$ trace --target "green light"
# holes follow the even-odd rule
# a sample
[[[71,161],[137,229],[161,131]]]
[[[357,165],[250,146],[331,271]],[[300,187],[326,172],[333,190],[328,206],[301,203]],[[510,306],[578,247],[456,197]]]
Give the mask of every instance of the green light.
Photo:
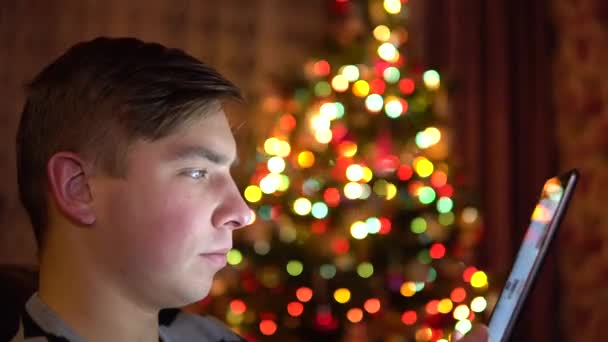
[[[366,223],[368,227],[368,232],[371,234],[375,234],[379,232],[381,228],[381,223],[379,219],[375,217],[371,217],[366,220]]]
[[[384,78],[387,83],[394,83],[398,82],[400,78],[400,74],[399,70],[395,67],[389,67],[384,70],[383,74]]]
[[[372,94],[366,97],[365,104],[368,110],[373,112],[377,112],[381,110],[383,106],[384,102],[383,97],[377,94]]]
[[[420,217],[418,217],[411,221],[411,231],[416,234],[420,234],[425,232],[427,228],[427,223],[425,219]]]
[[[338,119],[343,117],[345,112],[345,108],[343,104],[340,102],[335,102],[334,104],[336,108],[337,112],[336,118],[338,118]]]
[[[417,260],[421,263],[423,264],[427,264],[431,263],[432,259],[431,258],[428,250],[426,249],[421,251],[420,251],[417,256]]]
[[[357,272],[360,277],[364,278],[368,278],[372,276],[374,271],[373,265],[371,263],[367,262],[362,262],[364,263],[359,264],[357,268]]]
[[[322,278],[327,279],[325,280],[332,279],[336,274],[336,268],[334,265],[328,264],[323,264],[320,268],[320,274]]]
[[[312,178],[308,178],[310,179],[305,180],[302,187],[305,194],[310,196],[314,193],[319,191],[321,187],[321,183],[316,179]]]
[[[436,280],[437,276],[437,271],[433,268],[431,267],[428,272],[427,278],[427,282],[434,282]]]
[[[233,249],[227,253],[227,260],[228,264],[233,265],[237,265],[241,263],[243,258],[241,253],[239,250]]]
[[[450,212],[446,213],[442,213],[440,214],[438,219],[439,223],[443,225],[444,226],[449,226],[453,224],[455,219],[454,213],[453,212]]]
[[[355,65],[347,65],[342,68],[341,72],[348,81],[353,82],[359,79],[360,75],[359,70]]]
[[[450,198],[446,197],[441,197],[437,202],[437,208],[438,212],[442,213],[446,213],[450,212],[453,208],[453,202]]]
[[[290,260],[287,264],[286,268],[288,273],[292,276],[297,276],[301,274],[303,270],[303,265],[300,261],[294,260]]]
[[[271,218],[271,213],[272,207],[269,205],[264,205],[260,207],[258,211],[258,216],[263,219],[266,220],[270,220]]]
[[[416,288],[416,292],[419,292],[423,290],[425,286],[425,283],[423,282],[415,282]]]
[[[285,191],[289,188],[290,182],[288,175],[282,174],[279,176],[281,177],[279,185],[277,189],[280,191]]]
[[[315,202],[312,207],[312,216],[318,219],[322,219],[326,217],[328,214],[328,209],[327,205],[323,202]]]
[[[315,85],[314,90],[316,96],[321,97],[325,97],[331,94],[331,88],[330,84],[326,81],[320,81]]]
[[[432,203],[435,199],[436,198],[436,194],[434,190],[430,187],[426,186],[422,188],[421,188],[419,192],[419,199],[422,204],[428,204]]]
[[[418,147],[424,149],[430,147],[432,144],[433,137],[425,131],[421,131],[416,134],[416,139],[415,137],[416,144]]]
[[[385,111],[387,116],[394,119],[399,117],[402,115],[403,111],[403,106],[401,102],[397,99],[390,101],[386,103],[385,107]]]

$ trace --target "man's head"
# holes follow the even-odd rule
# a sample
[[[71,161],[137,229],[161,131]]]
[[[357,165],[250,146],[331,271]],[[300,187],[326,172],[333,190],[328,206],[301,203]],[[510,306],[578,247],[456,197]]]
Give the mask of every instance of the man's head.
[[[230,167],[236,156],[235,142],[220,101],[240,98],[239,90],[214,70],[181,51],[128,38],[120,39],[99,38],[89,42],[77,44],[42,71],[30,85],[17,136],[17,162],[20,197],[31,219],[39,247],[44,250],[51,241],[77,253],[128,295],[146,302],[155,297],[159,306],[174,306],[194,301],[206,295],[214,273],[221,268],[224,258],[208,253],[223,253],[231,247],[231,232],[248,222],[250,213],[230,175]]]

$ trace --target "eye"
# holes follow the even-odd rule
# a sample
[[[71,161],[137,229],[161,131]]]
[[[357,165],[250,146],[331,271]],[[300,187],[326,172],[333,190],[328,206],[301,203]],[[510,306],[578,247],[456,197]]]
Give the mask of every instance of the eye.
[[[190,170],[186,172],[186,175],[191,178],[197,180],[203,179],[207,177],[208,172],[206,170],[196,169],[194,170]]]

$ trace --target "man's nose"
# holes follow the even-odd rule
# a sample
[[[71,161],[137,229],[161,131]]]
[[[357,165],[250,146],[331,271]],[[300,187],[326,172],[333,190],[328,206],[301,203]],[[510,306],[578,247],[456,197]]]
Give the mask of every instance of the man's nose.
[[[227,194],[223,197],[222,201],[215,211],[213,219],[213,223],[215,227],[224,227],[235,230],[243,227],[250,223],[252,216],[251,210],[241,195],[239,190],[235,183],[231,181]]]

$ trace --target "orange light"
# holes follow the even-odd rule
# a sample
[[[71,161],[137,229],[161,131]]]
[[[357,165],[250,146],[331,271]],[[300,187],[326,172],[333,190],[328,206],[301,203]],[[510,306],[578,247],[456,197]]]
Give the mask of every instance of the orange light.
[[[349,321],[353,323],[357,323],[361,321],[363,318],[363,312],[361,309],[357,308],[351,308],[347,313],[347,317]]]
[[[376,298],[369,298],[364,304],[364,308],[368,313],[372,314],[376,313],[380,310],[381,306],[380,300]]]
[[[243,314],[246,310],[247,308],[245,303],[241,300],[237,300],[232,300],[230,303],[230,309],[233,313],[238,314]]]
[[[300,302],[297,302],[293,301],[295,302],[290,302],[287,306],[287,310],[290,315],[294,317],[298,317],[299,316],[303,313],[304,307]]]
[[[437,300],[431,300],[431,301],[427,303],[426,308],[427,313],[431,315],[434,315],[438,313],[438,307],[439,301]]]
[[[454,303],[459,303],[463,301],[466,299],[466,291],[462,288],[461,287],[454,289],[451,293],[450,297]]]
[[[272,335],[276,332],[277,328],[277,326],[275,322],[271,320],[262,320],[259,325],[259,328],[262,334],[267,335],[267,336]]]
[[[313,295],[313,291],[310,288],[306,287],[300,287],[296,292],[296,297],[302,302],[306,302],[310,301]]]

